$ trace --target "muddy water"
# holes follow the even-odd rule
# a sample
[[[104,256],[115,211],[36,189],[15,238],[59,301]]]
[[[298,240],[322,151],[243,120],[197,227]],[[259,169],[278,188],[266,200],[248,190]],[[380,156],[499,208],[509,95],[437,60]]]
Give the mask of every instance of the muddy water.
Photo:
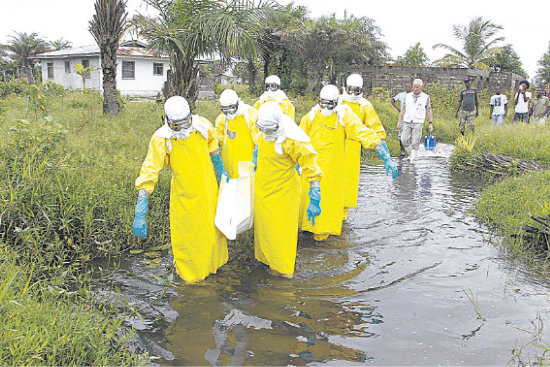
[[[350,212],[342,235],[319,245],[306,236],[300,236],[295,278],[291,280],[274,277],[253,260],[232,261],[202,283],[189,286],[176,282],[176,287],[163,286],[170,263],[169,253],[164,255],[160,266],[148,268],[142,254],[122,261],[119,269],[98,290],[105,294],[114,285],[120,292],[120,297],[140,308],[140,317],[131,318],[141,347],[162,358],[157,361],[163,365],[350,365],[354,364],[397,365],[505,365],[519,352],[523,361],[542,353],[541,349],[528,343],[536,332],[549,341],[549,333],[543,326],[549,319],[548,283],[523,271],[518,265],[504,259],[498,248],[489,242],[489,233],[476,222],[469,211],[481,187],[468,177],[452,174],[447,170],[450,147],[440,144],[436,152],[422,152],[413,165],[406,160],[399,161],[400,177],[394,181],[386,177],[381,166],[362,168],[358,207]],[[153,303],[165,291],[164,297]]]

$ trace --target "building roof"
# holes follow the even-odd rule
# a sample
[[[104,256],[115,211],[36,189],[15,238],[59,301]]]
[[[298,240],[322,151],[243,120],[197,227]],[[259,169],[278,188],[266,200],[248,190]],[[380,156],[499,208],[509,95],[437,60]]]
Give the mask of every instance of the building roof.
[[[81,57],[100,56],[100,50],[98,44],[93,45],[90,45],[75,47],[69,49],[47,52],[35,55],[32,57],[39,59],[51,59],[75,57]],[[126,57],[152,58],[168,60],[168,55],[160,53],[157,50],[147,49],[145,45],[136,41],[126,42],[121,44],[117,52],[117,56]]]

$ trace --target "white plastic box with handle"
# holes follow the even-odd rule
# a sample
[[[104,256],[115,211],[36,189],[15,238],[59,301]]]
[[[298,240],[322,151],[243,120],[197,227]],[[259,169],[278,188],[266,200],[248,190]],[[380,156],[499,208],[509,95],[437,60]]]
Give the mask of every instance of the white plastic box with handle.
[[[239,178],[231,179],[227,182],[222,179],[219,188],[215,220],[216,227],[230,240],[235,240],[237,235],[253,227],[254,217],[254,163],[250,161],[243,161],[238,164]]]

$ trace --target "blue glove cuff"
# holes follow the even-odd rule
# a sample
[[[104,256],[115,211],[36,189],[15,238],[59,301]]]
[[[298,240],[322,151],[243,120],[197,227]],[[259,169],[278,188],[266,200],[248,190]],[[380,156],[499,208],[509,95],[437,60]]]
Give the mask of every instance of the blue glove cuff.
[[[138,196],[137,201],[135,208],[135,215],[138,216],[143,216],[143,217],[147,214],[148,210],[148,200],[147,198],[142,196]]]

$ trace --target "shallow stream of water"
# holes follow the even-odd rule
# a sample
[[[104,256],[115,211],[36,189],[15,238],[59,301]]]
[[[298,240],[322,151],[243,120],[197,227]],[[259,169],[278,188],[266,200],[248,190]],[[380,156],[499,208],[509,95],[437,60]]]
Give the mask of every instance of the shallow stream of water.
[[[412,165],[405,159],[399,161],[400,177],[394,181],[386,176],[382,166],[362,167],[358,207],[351,210],[342,235],[319,245],[305,235],[300,235],[295,278],[291,280],[271,276],[265,267],[250,259],[230,262],[215,275],[196,285],[186,285],[176,280],[176,287],[166,287],[159,275],[169,269],[171,258],[166,250],[159,267],[147,267],[143,253],[121,260],[119,269],[95,288],[100,294],[108,295],[113,285],[121,292],[117,297],[143,308],[130,322],[137,330],[138,343],[152,354],[162,358],[156,361],[162,365],[344,365],[361,364],[384,365],[505,365],[518,352],[525,363],[533,356],[542,354],[542,349],[529,343],[535,332],[548,342],[550,333],[543,325],[549,321],[549,284],[503,257],[501,251],[489,241],[489,232],[475,221],[470,211],[481,186],[467,176],[449,173],[448,163],[451,147],[440,143],[436,152],[422,152]],[[164,293],[164,297],[148,305]]]

